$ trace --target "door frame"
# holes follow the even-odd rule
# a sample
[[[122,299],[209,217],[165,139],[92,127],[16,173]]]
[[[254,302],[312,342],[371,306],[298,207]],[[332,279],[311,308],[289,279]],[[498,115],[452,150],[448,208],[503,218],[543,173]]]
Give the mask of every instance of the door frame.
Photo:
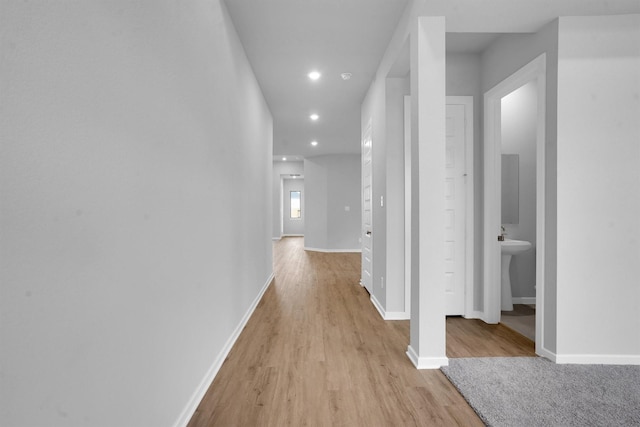
[[[369,117],[367,121],[362,135],[361,146],[362,151],[361,156],[361,163],[362,167],[361,174],[361,201],[362,205],[361,220],[361,246],[362,250],[361,259],[361,274],[360,285],[366,289],[369,294],[373,296],[373,249],[374,244],[372,236],[373,226],[373,161],[372,144],[373,140],[372,117]],[[370,223],[371,230],[365,230],[365,205],[366,201],[365,194],[366,185],[365,178],[364,148],[368,143],[370,152],[369,166],[370,194],[369,193],[370,203]],[[368,241],[369,246],[370,266],[370,275],[368,283],[365,277],[365,264],[363,258],[366,256],[365,245]]]
[[[411,246],[412,230],[411,219],[412,205],[411,196],[412,192],[411,173],[411,95],[404,95],[404,158],[404,214],[405,228],[404,251],[405,273],[404,277],[405,281],[405,313],[407,318],[411,319]]]
[[[484,295],[483,320],[488,323],[500,323],[500,285],[501,281],[500,268],[501,261],[500,246],[496,236],[500,233],[501,219],[501,99],[505,96],[529,82],[536,81],[537,85],[536,167],[536,346],[536,353],[543,346],[544,330],[543,320],[544,316],[545,250],[545,187],[546,177],[545,173],[546,107],[546,54],[543,53],[484,94],[484,263]]]
[[[464,311],[463,316],[467,318],[477,318],[478,314],[474,312],[474,261],[475,257],[474,250],[474,119],[473,96],[446,96],[446,105],[463,105],[465,109],[465,122],[464,126],[465,138],[465,191],[464,224],[465,230],[464,247],[465,251],[464,284]]]
[[[465,297],[463,316],[467,318],[481,318],[481,313],[474,310],[474,265],[475,261],[474,240],[474,181],[474,119],[473,96],[446,96],[446,105],[465,105],[465,172],[466,176],[465,187],[465,214],[464,218],[465,226],[465,283],[464,287]],[[411,96],[407,94],[404,98],[404,136],[405,158],[405,309],[407,316],[411,315],[411,208],[411,109]]]

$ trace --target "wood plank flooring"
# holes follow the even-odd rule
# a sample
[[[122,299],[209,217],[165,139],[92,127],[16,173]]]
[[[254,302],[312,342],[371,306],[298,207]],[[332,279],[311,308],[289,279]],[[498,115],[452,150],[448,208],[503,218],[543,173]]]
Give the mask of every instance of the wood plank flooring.
[[[383,321],[370,301],[367,292],[358,284],[360,275],[360,254],[317,253],[303,251],[303,238],[285,238],[274,244],[275,280],[266,292],[189,423],[189,427],[222,426],[483,426],[482,422],[462,397],[439,370],[416,370],[405,354],[409,341],[409,321]],[[447,318],[447,353],[449,357],[496,356],[534,356],[534,343],[504,327],[460,318]]]

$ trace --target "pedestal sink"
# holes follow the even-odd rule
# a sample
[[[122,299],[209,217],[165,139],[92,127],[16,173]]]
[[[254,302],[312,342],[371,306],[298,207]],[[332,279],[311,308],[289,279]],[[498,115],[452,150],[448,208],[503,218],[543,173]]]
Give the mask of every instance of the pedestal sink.
[[[532,247],[531,243],[527,241],[506,239],[500,242],[501,244],[501,311],[513,311],[512,294],[510,275],[509,269],[512,256],[528,251]]]

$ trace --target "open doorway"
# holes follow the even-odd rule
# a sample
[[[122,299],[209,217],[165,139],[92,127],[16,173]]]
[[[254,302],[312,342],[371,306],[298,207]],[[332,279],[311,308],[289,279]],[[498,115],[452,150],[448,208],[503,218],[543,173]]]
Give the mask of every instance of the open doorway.
[[[501,315],[500,322],[530,339],[535,341],[535,295],[536,209],[536,141],[537,119],[537,81],[534,79],[515,90],[501,99],[501,125],[500,129],[501,151],[501,223],[503,235],[507,243],[514,242],[511,250],[514,254],[501,252]]]
[[[500,240],[504,237],[536,244],[527,256],[529,263],[521,262],[522,267],[518,273],[516,286],[523,286],[523,277],[528,273],[534,284],[535,296],[518,302],[535,305],[535,331],[536,351],[543,341],[542,331],[544,280],[544,242],[545,218],[544,214],[545,170],[545,83],[546,58],[543,54],[488,91],[484,97],[485,123],[484,194],[484,320],[488,323],[500,323],[502,308],[513,309],[513,288],[510,283],[504,288],[504,283],[512,278],[513,269],[501,269],[508,257],[512,263],[513,256],[521,256],[504,249],[509,246]],[[513,139],[516,132],[509,128],[515,123],[502,123],[513,112],[503,110],[503,103],[505,108],[513,108],[513,102],[522,102],[523,98],[529,98],[528,110],[532,121],[532,146],[528,146],[519,133],[515,138],[520,140],[514,143]],[[514,183],[518,185],[510,185],[520,192],[517,200],[504,200],[505,205],[517,208],[509,220],[503,218],[503,194],[503,187]],[[520,187],[520,169],[526,170],[527,180],[532,181],[530,186]],[[504,173],[518,171],[518,176],[507,177],[507,183],[503,185],[503,172],[506,168]],[[518,153],[510,153],[517,145],[522,145]],[[520,217],[526,218],[527,226],[520,225]],[[510,297],[511,301],[503,307],[502,301]],[[503,157],[503,153],[517,155],[516,157]],[[518,294],[524,290],[517,288]],[[509,292],[502,293],[507,287]]]

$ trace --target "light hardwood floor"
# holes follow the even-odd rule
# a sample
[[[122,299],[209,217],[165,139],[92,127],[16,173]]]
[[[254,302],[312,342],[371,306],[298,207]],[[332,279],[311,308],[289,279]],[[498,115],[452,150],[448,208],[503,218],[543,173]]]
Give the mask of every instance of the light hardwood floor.
[[[190,422],[189,427],[216,426],[477,426],[484,425],[463,398],[439,370],[416,370],[405,354],[409,341],[409,321],[383,321],[370,301],[367,292],[358,284],[360,275],[360,254],[345,254],[304,252],[302,238],[285,238],[274,244],[275,278],[221,368]],[[482,321],[447,318],[447,356],[453,357],[498,356],[534,356],[534,343],[500,325],[486,325]]]

